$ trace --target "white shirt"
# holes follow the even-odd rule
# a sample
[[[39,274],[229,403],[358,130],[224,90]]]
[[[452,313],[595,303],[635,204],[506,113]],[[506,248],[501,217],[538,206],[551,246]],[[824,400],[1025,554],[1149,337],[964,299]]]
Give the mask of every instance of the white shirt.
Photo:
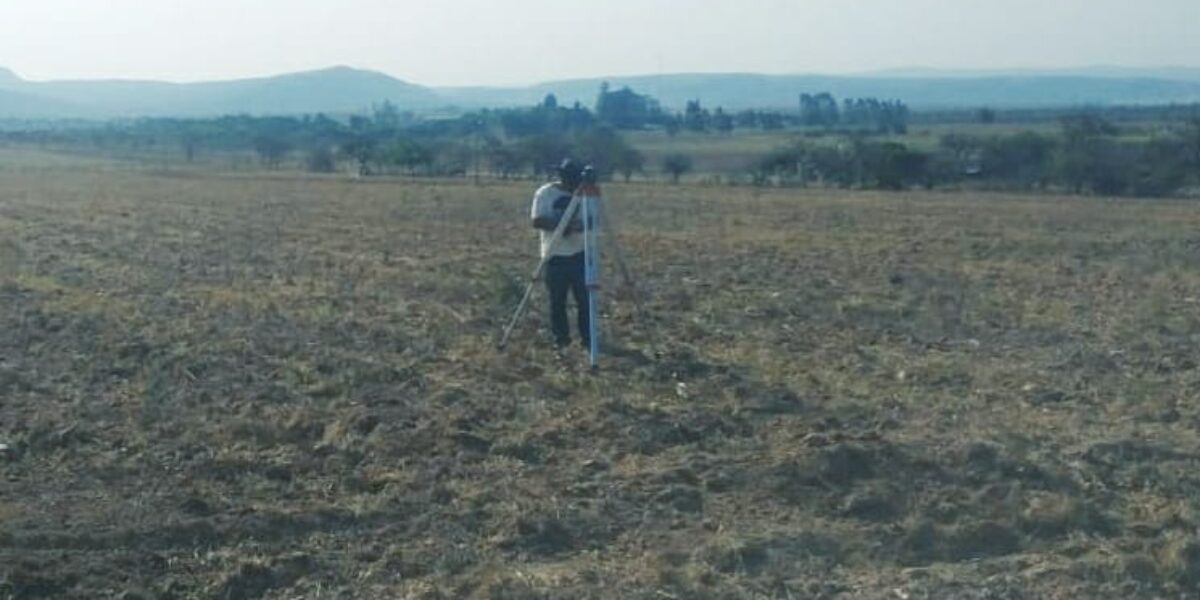
[[[547,183],[539,188],[534,195],[531,211],[531,219],[546,218],[556,220],[560,219],[572,200],[572,194],[560,188],[554,183]],[[565,231],[562,237],[558,241],[554,248],[549,248],[549,244],[554,232],[539,229],[541,256],[569,256],[582,252],[584,248],[584,236],[580,232],[570,233]],[[576,221],[581,219],[581,207],[574,216]]]

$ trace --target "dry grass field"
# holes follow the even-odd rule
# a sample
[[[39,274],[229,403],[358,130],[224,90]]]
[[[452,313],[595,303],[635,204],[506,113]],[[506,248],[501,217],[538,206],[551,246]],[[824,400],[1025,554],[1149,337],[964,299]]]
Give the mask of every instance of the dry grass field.
[[[1071,197],[857,192],[615,184],[605,187],[647,301],[644,315],[619,302],[606,308],[612,351],[597,374],[587,372],[582,351],[564,366],[552,358],[541,294],[504,355],[493,346],[537,251],[527,217],[532,183],[439,182],[142,169],[126,164],[42,155],[0,149],[0,598],[794,598],[895,599],[1186,598],[1200,594],[1200,358],[1200,205]]]

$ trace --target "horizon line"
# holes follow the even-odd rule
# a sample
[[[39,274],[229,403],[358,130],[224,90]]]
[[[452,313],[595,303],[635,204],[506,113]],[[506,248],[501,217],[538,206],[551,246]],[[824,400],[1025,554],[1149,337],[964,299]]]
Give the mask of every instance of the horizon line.
[[[777,77],[834,77],[855,78],[896,76],[903,73],[905,78],[926,76],[953,75],[957,78],[986,77],[1003,75],[1022,74],[1036,75],[1107,70],[1126,71],[1194,71],[1200,76],[1200,65],[1192,66],[1175,64],[1147,65],[1094,64],[1072,66],[1004,67],[940,67],[918,66],[885,67],[863,70],[831,71],[758,71],[746,70],[692,71],[686,70],[655,73],[632,73],[576,76],[517,83],[501,83],[429,85],[399,76],[382,69],[339,64],[287,71],[277,71],[261,74],[221,78],[185,80],[166,78],[120,77],[76,77],[31,79],[21,75],[19,70],[0,64],[0,73],[7,73],[20,82],[34,84],[67,83],[143,83],[173,85],[216,84],[260,80],[341,70],[382,75],[401,82],[430,89],[453,89],[490,88],[509,89],[532,88],[555,83],[566,83],[613,79],[634,79],[675,76],[714,76],[743,75]]]

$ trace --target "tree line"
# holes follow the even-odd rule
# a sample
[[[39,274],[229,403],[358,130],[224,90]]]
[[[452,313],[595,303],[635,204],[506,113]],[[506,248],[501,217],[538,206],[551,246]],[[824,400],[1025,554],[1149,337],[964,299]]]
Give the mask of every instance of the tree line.
[[[141,157],[171,157],[189,163],[212,157],[247,154],[268,170],[299,166],[317,173],[350,169],[362,175],[461,176],[471,173],[502,177],[541,177],[566,154],[592,163],[603,175],[629,178],[647,170],[646,156],[627,142],[622,132],[658,128],[673,136],[682,131],[728,134],[739,128],[774,130],[801,125],[800,114],[748,110],[735,113],[703,107],[699,100],[689,101],[682,112],[669,112],[654,98],[625,87],[618,89],[602,84],[593,107],[560,104],[552,93],[534,106],[480,110],[443,118],[419,118],[385,101],[366,114],[337,117],[321,114],[290,117],[227,116],[203,119],[146,118],[66,127],[40,127],[0,132],[0,140],[89,147],[97,151]],[[691,158],[675,153],[663,159],[661,169],[675,180],[692,168]]]
[[[883,134],[887,133],[902,134],[907,132],[909,113],[908,107],[900,100],[881,100],[874,98],[846,98],[840,104],[828,91],[816,94],[804,94],[800,95],[799,120],[803,125],[811,127],[823,127],[829,129],[841,127],[849,130],[872,131]]]
[[[597,118],[593,111],[580,105],[560,106],[551,99],[532,107],[482,110],[448,118],[419,119],[386,101],[374,107],[369,114],[336,118],[323,114],[289,117],[228,116],[205,119],[149,118],[65,127],[44,127],[0,131],[0,141],[91,149],[100,152],[150,158],[168,156],[185,163],[240,154],[252,156],[263,168],[301,167],[314,172],[331,172],[347,168],[363,175],[398,174],[425,176],[462,176],[472,172],[507,177],[525,175],[540,176],[569,153],[594,163],[606,173],[630,175],[643,169],[645,158],[622,137],[614,126]]]
[[[694,168],[691,157],[677,152],[663,157],[655,166],[623,136],[629,130],[661,128],[669,135],[683,131],[728,133],[737,128],[781,129],[800,126],[805,137],[752,160],[743,176],[758,185],[818,185],[896,189],[958,185],[1018,189],[1052,189],[1108,195],[1168,196],[1200,181],[1200,107],[1143,107],[1057,114],[1058,131],[1043,133],[1030,131],[984,134],[945,133],[935,146],[914,147],[876,134],[904,133],[910,113],[904,103],[866,98],[837,101],[830,93],[801,94],[799,109],[793,113],[709,110],[694,99],[678,114],[665,110],[655,99],[626,88],[614,90],[604,84],[592,109],[577,103],[562,105],[552,93],[534,106],[480,110],[444,118],[418,118],[385,101],[366,114],[336,117],[321,114],[292,117],[229,116],[207,119],[143,119],[92,124],[68,124],[0,130],[0,141],[83,147],[136,156],[170,156],[185,163],[229,155],[253,157],[264,169],[303,168],[317,173],[351,169],[362,175],[544,177],[563,156],[571,155],[595,165],[603,176],[629,178],[655,167],[675,181]],[[980,110],[978,116],[992,122],[1008,118],[1008,114]],[[1135,122],[1133,118],[1148,115],[1156,119]]]
[[[880,141],[861,136],[846,137],[837,143],[798,141],[778,148],[755,160],[748,171],[754,184],[821,185],[904,190],[915,186],[930,188],[941,185],[968,185],[998,189],[1053,190],[1102,195],[1167,196],[1176,194],[1189,185],[1200,185],[1200,117],[1156,126],[1147,136],[1124,136],[1115,124],[1096,114],[1082,113],[1060,117],[1057,133],[1025,131],[991,135],[944,134],[935,149],[922,151],[894,141]]]
[[[800,94],[798,110],[794,112],[759,110],[746,110],[730,112],[719,106],[710,110],[697,99],[687,101],[682,112],[674,113],[664,110],[656,99],[626,87],[613,91],[606,82],[601,88],[596,103],[596,117],[620,130],[633,130],[661,128],[670,136],[683,131],[728,134],[736,129],[779,130],[787,128],[810,127],[869,133],[906,133],[910,109],[900,100],[882,100],[875,98],[846,98],[840,103],[828,92]]]

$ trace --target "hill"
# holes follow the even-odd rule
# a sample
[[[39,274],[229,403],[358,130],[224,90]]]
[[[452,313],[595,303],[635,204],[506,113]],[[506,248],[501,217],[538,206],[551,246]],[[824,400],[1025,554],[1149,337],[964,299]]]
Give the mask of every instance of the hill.
[[[17,117],[25,119],[60,118],[67,118],[79,116],[83,112],[80,107],[39,95],[11,89],[6,89],[0,84],[0,119]],[[0,82],[2,82],[4,73],[0,72]]]
[[[446,103],[430,90],[377,72],[341,67],[327,69],[267,77],[216,82],[178,83],[127,80],[30,82],[19,79],[10,72],[0,73],[0,89],[19,93],[77,107],[75,116],[103,118],[139,116],[171,116],[190,117],[245,113],[260,115],[272,114],[331,113],[361,111],[387,99],[404,110],[428,110]],[[0,97],[0,117],[45,116],[31,115],[29,107],[22,103],[11,103]]]
[[[838,97],[877,97],[903,100],[916,110],[977,107],[1024,108],[1185,103],[1200,102],[1200,69],[1177,68],[1143,69],[1100,67],[1053,71],[946,71],[911,69],[846,76],[822,75],[771,75],[747,73],[641,75],[554,81],[520,87],[423,87],[380,72],[341,67],[241,80],[189,83],[125,80],[27,81],[0,67],[0,119],[37,117],[106,118],[145,116],[201,117],[228,114],[263,115],[360,112],[386,99],[404,110],[418,112],[530,105],[553,93],[560,102],[592,106],[601,84],[606,81],[615,87],[626,86],[658,98],[667,108],[679,110],[690,100],[699,99],[707,107],[723,106],[726,110],[795,108],[799,94],[828,91]]]
[[[6,68],[0,67],[0,85],[21,83],[21,79],[12,71]]]

